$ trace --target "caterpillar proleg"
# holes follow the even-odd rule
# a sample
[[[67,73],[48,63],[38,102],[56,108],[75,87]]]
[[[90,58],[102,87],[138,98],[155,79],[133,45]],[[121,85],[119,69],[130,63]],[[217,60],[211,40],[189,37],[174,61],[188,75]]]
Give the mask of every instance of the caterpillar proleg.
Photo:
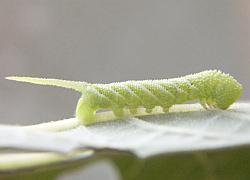
[[[212,108],[226,109],[240,97],[242,93],[242,86],[230,75],[217,70],[207,70],[199,73],[188,75],[182,77],[169,79],[132,81],[118,82],[106,84],[93,84],[85,82],[68,81],[62,80],[25,77],[7,77],[6,79],[36,84],[57,86],[60,87],[69,88],[82,93],[82,95],[77,104],[76,113],[77,118],[85,125],[95,123],[94,117],[98,110],[111,110],[118,117],[123,117],[125,109],[129,110],[132,115],[136,113],[138,107],[144,107],[149,114],[156,106],[161,106],[164,112],[168,112],[169,108],[175,104],[181,104],[186,102],[198,100],[205,109]]]

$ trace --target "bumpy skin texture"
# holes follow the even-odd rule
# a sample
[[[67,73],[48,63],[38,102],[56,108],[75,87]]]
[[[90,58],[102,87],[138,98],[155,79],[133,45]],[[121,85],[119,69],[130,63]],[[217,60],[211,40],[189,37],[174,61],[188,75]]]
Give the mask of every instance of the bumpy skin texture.
[[[171,79],[155,80],[131,81],[107,84],[90,84],[86,86],[83,91],[77,107],[77,117],[85,124],[89,124],[93,123],[96,111],[102,109],[108,109],[113,111],[116,116],[121,117],[123,116],[124,107],[125,108],[129,109],[132,114],[135,114],[138,107],[142,107],[146,108],[146,112],[150,113],[155,106],[161,106],[166,113],[173,104],[180,104],[189,101],[198,100],[204,108],[213,108],[226,109],[240,97],[242,93],[242,87],[233,77],[216,70],[211,70],[209,71],[204,71],[196,74],[188,75],[183,77]]]
[[[76,111],[77,118],[85,125],[95,123],[94,117],[97,110],[107,109],[108,110],[112,110],[117,117],[122,117],[123,115],[124,109],[128,109],[132,114],[136,114],[137,108],[142,107],[146,108],[146,112],[150,113],[155,106],[161,106],[166,113],[173,104],[180,104],[189,101],[198,100],[205,109],[212,108],[226,109],[240,97],[242,93],[242,86],[231,76],[216,70],[210,70],[185,76],[179,78],[156,80],[130,81],[106,84],[92,84],[84,82],[67,81],[63,80],[22,77],[8,77],[7,79],[44,85],[49,85],[73,89],[82,93],[82,97],[79,99]]]

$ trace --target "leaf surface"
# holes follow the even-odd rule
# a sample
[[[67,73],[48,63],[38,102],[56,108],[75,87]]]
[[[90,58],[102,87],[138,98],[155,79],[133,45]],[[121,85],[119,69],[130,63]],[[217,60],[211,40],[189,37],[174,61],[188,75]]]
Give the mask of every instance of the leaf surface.
[[[135,154],[140,157],[146,157],[159,154],[173,153],[186,151],[203,150],[231,147],[250,144],[250,103],[239,103],[234,105],[227,111],[216,110],[202,111],[198,104],[192,105],[181,105],[173,109],[179,112],[172,112],[165,114],[149,116],[141,118],[130,118],[123,120],[98,123],[91,126],[82,126],[61,132],[51,132],[28,130],[24,128],[16,127],[0,127],[0,148],[13,148],[31,150],[53,151],[67,153],[81,148],[82,149],[110,149],[122,151],[127,151]]]

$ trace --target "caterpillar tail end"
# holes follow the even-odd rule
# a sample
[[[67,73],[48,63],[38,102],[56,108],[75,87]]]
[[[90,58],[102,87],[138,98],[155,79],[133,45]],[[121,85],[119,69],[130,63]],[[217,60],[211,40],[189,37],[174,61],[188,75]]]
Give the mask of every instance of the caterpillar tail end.
[[[5,79],[10,80],[16,81],[29,83],[34,84],[42,85],[46,85],[60,87],[71,89],[82,93],[85,90],[88,83],[84,82],[76,81],[62,80],[58,79],[40,78],[29,77],[19,76],[8,76],[10,77],[5,77]]]
[[[95,122],[94,119],[96,112],[96,111],[91,108],[87,105],[82,97],[81,97],[78,102],[76,110],[76,116],[79,121],[84,125],[90,125],[94,123]]]

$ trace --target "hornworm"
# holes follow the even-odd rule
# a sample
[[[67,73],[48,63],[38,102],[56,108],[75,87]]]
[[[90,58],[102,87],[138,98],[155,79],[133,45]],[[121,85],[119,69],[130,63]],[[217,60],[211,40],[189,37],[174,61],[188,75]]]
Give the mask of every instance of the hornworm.
[[[161,106],[164,112],[168,112],[169,108],[175,104],[180,104],[189,101],[198,100],[205,109],[212,108],[226,109],[240,97],[242,93],[242,86],[230,75],[217,70],[207,70],[199,73],[188,75],[182,77],[170,79],[133,81],[118,82],[107,84],[92,84],[85,82],[70,81],[54,79],[49,79],[25,77],[7,77],[7,79],[44,85],[49,85],[73,89],[74,90],[83,93],[77,104],[76,113],[77,118],[85,125],[95,123],[95,115],[98,110],[111,110],[118,117],[123,117],[125,109],[129,110],[132,115],[136,115],[138,107],[144,107],[149,114],[156,106]]]

